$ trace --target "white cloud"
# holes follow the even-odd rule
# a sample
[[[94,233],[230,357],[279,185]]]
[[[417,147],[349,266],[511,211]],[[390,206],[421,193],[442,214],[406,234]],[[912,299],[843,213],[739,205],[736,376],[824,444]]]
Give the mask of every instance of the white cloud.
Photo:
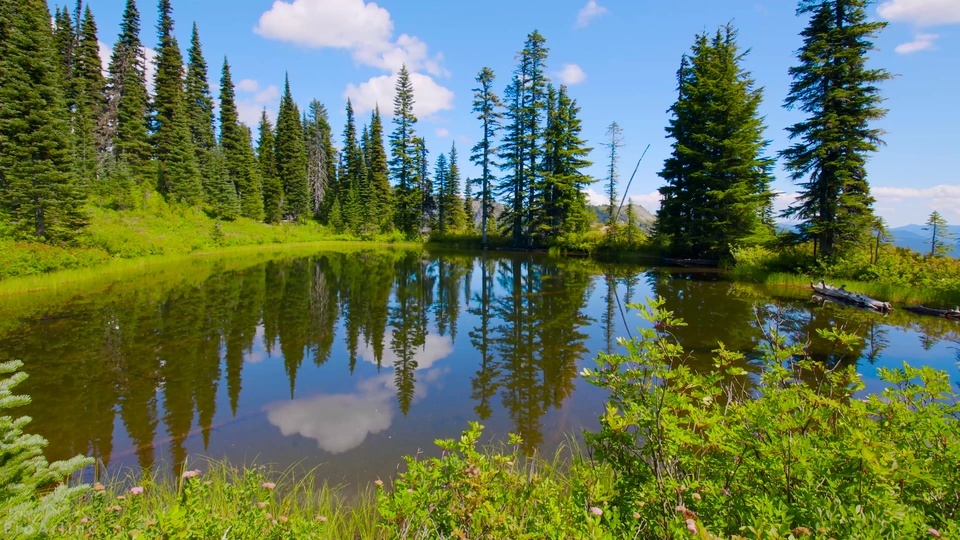
[[[960,23],[960,1],[956,0],[890,0],[882,3],[878,9],[878,14],[885,19],[898,22],[907,22],[919,27],[928,26],[933,26]]]
[[[430,369],[435,363],[448,357],[453,351],[452,339],[434,334],[427,334],[423,347],[414,354],[417,365],[416,371],[424,371]],[[390,369],[400,360],[392,349],[386,348],[383,352],[381,365]],[[375,355],[372,346],[366,345],[358,349],[358,356],[369,363],[377,364]],[[389,330],[384,337],[384,343],[390,343],[393,338],[393,330]]]
[[[594,0],[589,0],[585,6],[579,10],[576,23],[576,28],[584,28],[594,19],[608,12],[607,8],[601,6]]]
[[[895,47],[895,52],[902,54],[909,54],[925,50],[931,49],[936,41],[940,36],[937,34],[917,34],[914,40],[912,41],[901,44]]]
[[[267,110],[268,117],[274,122],[280,99],[280,92],[277,86],[271,85],[264,88],[254,79],[244,79],[234,85],[236,93],[236,105],[240,121],[254,129],[259,125],[263,109]]]
[[[441,67],[443,54],[430,54],[427,44],[417,37],[405,33],[393,40],[394,25],[389,11],[373,2],[362,0],[275,0],[271,8],[262,14],[255,31],[262,36],[314,48],[331,48],[347,50],[358,64],[375,67],[391,75],[376,77],[358,85],[348,84],[343,96],[351,98],[359,113],[371,109],[379,103],[386,113],[391,109],[396,74],[404,64],[411,73],[417,103],[415,115],[427,117],[441,110],[452,109],[453,93],[436,82],[432,77],[448,77],[450,73]]]
[[[361,113],[373,110],[379,104],[382,113],[386,115],[391,114],[397,78],[397,74],[374,77],[359,85],[349,84],[343,94],[343,98],[349,98],[356,112]],[[427,119],[440,111],[453,109],[454,94],[446,88],[436,83],[430,76],[419,73],[410,73],[410,78],[414,91],[414,102],[413,112],[419,119]]]
[[[877,199],[877,208],[895,208],[899,206],[902,209],[904,203],[908,201],[915,203],[920,201],[930,210],[937,210],[943,213],[953,220],[960,219],[960,185],[950,185],[942,184],[927,188],[873,187],[872,194]]]
[[[563,84],[572,85],[580,84],[586,80],[586,74],[577,64],[564,64],[563,68],[558,72],[554,73]]]
[[[446,138],[450,136],[450,133],[448,129],[440,127],[436,127],[435,130],[436,136],[442,138]]]

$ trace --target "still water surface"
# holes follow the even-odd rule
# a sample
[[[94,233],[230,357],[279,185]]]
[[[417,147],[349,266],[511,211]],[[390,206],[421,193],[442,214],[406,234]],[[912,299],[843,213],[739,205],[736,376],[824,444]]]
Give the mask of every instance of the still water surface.
[[[746,367],[755,373],[762,328],[775,324],[792,340],[811,341],[811,351],[826,363],[856,363],[872,392],[881,388],[875,368],[909,362],[947,370],[956,381],[960,327],[956,323],[898,313],[887,317],[818,302],[794,290],[793,299],[726,282],[715,272],[694,273],[521,254],[462,255],[383,249],[344,253],[329,251],[306,255],[278,254],[194,261],[51,299],[24,297],[0,307],[0,360],[21,358],[30,377],[17,390],[34,398],[22,412],[35,418],[30,428],[49,439],[48,458],[61,459],[80,453],[94,456],[111,471],[142,467],[167,471],[190,456],[225,457],[236,463],[316,466],[325,480],[354,484],[392,475],[406,454],[435,454],[434,439],[457,436],[470,420],[481,419],[491,440],[519,432],[527,449],[550,449],[585,429],[596,429],[605,394],[577,377],[583,367],[593,365],[598,351],[620,351],[615,339],[645,323],[625,306],[658,295],[690,325],[672,330],[699,369],[707,369],[718,341],[747,355]],[[865,339],[854,351],[839,353],[818,340],[815,330],[841,324]]]

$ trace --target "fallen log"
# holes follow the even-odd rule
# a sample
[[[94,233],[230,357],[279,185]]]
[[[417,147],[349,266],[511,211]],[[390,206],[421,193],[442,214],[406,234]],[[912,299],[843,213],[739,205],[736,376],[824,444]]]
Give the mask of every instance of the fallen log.
[[[960,320],[960,307],[953,309],[942,309],[930,308],[919,305],[917,306],[907,306],[903,309],[918,314],[932,316],[956,320]]]
[[[847,304],[884,313],[888,313],[893,311],[891,304],[874,299],[862,294],[846,291],[843,286],[839,287],[834,287],[826,284],[822,279],[819,284],[811,283],[811,288],[819,295],[839,300]]]

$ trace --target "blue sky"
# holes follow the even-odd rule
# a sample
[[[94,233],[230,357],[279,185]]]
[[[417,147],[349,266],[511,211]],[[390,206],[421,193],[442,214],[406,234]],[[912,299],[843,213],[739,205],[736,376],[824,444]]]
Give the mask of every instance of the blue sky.
[[[663,132],[669,118],[667,110],[676,98],[675,75],[682,54],[689,49],[696,33],[730,22],[739,30],[739,45],[751,49],[744,64],[764,91],[764,106],[771,155],[788,145],[784,128],[802,117],[781,107],[790,83],[788,73],[806,21],[795,16],[796,3],[791,0],[446,0],[177,0],[172,0],[177,34],[185,49],[192,22],[197,21],[215,89],[223,56],[229,57],[243,120],[253,125],[263,106],[275,116],[285,72],[289,74],[294,98],[302,107],[316,97],[328,107],[335,132],[341,132],[347,96],[364,121],[374,103],[390,113],[396,69],[405,62],[413,73],[420,133],[425,136],[433,160],[456,142],[466,175],[476,172],[464,159],[479,135],[479,125],[470,110],[476,73],[485,65],[495,70],[499,94],[506,86],[527,33],[536,28],[546,37],[549,50],[548,71],[555,83],[565,83],[581,107],[585,138],[594,146],[592,175],[605,177],[602,144],[607,125],[616,119],[626,135],[621,172],[625,182],[647,144],[651,145],[628,194],[652,211],[658,206],[659,171],[671,148]],[[960,0],[885,0],[870,6],[869,17],[891,23],[878,39],[870,63],[897,75],[882,87],[889,115],[877,125],[886,131],[886,145],[869,160],[868,171],[878,213],[892,226],[921,222],[936,208],[952,223],[960,223],[960,69]],[[109,48],[117,37],[124,0],[88,0],[98,24],[100,41]],[[144,44],[156,46],[156,1],[139,0]],[[796,189],[778,165],[774,187],[782,194],[777,207],[785,206]]]

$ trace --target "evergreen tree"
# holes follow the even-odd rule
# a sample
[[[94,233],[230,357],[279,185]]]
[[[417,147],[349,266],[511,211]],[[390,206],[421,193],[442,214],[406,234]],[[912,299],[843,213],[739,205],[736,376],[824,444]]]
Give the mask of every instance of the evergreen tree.
[[[0,0],[0,150],[0,215],[5,214],[17,236],[59,241],[70,240],[84,225],[81,194],[74,177],[68,114],[57,64],[59,59],[50,28],[51,17],[45,2],[38,0]]]
[[[503,200],[504,208],[500,215],[501,226],[504,232],[510,236],[514,245],[520,245],[523,241],[525,211],[525,203],[529,187],[526,181],[525,166],[525,147],[523,143],[523,123],[522,106],[523,94],[522,83],[519,76],[515,75],[505,93],[507,104],[504,116],[508,121],[498,154],[502,159],[499,166],[504,172],[497,187],[498,196]]]
[[[529,244],[532,230],[537,219],[534,214],[539,192],[543,188],[539,174],[542,169],[540,162],[543,145],[544,115],[548,104],[547,91],[549,80],[546,74],[546,60],[549,50],[545,45],[545,38],[535,29],[527,38],[520,56],[520,64],[518,68],[523,86],[523,93],[521,103],[521,116],[522,136],[527,164],[523,172],[526,176],[525,183],[528,187],[525,216],[523,220],[526,228],[525,234]]]
[[[585,159],[593,149],[585,147],[585,141],[580,138],[582,126],[576,101],[569,98],[565,85],[555,92],[555,102],[549,106],[549,122],[545,131],[541,188],[538,192],[538,198],[532,218],[542,242],[568,232],[580,232],[586,229],[588,222],[586,207],[586,199],[583,189],[594,180],[581,170],[593,164]]]
[[[930,251],[929,255],[932,257],[936,256],[940,257],[948,255],[954,247],[955,241],[954,235],[950,232],[946,219],[936,210],[930,214],[923,230],[930,231]]]
[[[448,206],[445,199],[448,190],[449,178],[449,168],[446,155],[441,153],[437,158],[434,176],[434,181],[437,191],[436,197],[439,202],[437,214],[436,229],[442,238],[449,231],[448,224]]]
[[[481,176],[474,180],[480,190],[477,197],[480,201],[481,215],[481,225],[482,245],[487,246],[488,228],[488,220],[492,215],[493,205],[493,188],[496,181],[493,170],[498,166],[496,162],[497,150],[495,141],[501,126],[502,113],[501,109],[502,105],[499,98],[493,90],[494,72],[486,67],[481,70],[476,79],[479,85],[474,91],[473,111],[477,114],[477,119],[481,121],[483,134],[480,141],[472,148],[471,161],[481,169]]]
[[[357,231],[365,222],[361,206],[367,204],[371,201],[362,200],[364,192],[369,194],[367,174],[364,159],[363,152],[358,140],[354,112],[349,98],[346,105],[346,123],[343,134],[343,144],[340,155],[340,169],[338,173],[338,181],[334,196],[341,201],[344,219],[353,231]]]
[[[791,177],[801,187],[796,203],[783,212],[784,217],[799,217],[801,238],[813,240],[815,253],[827,259],[863,242],[874,220],[871,197],[865,169],[867,154],[876,151],[880,142],[881,130],[870,127],[870,123],[884,116],[878,84],[891,77],[885,70],[867,68],[866,63],[869,52],[874,49],[872,40],[887,23],[868,21],[866,7],[871,0],[800,0],[797,15],[812,14],[808,24],[801,34],[805,41],[798,53],[799,64],[789,70],[793,80],[785,105],[789,109],[797,108],[808,116],[787,129],[795,144],[781,153]]]
[[[429,170],[430,164],[428,156],[429,152],[422,137],[416,137],[414,141],[414,153],[415,189],[420,198],[418,231],[425,231],[434,222],[438,209],[437,199],[434,195],[432,179]]]
[[[210,175],[207,179],[209,194],[208,201],[213,215],[223,220],[233,220],[241,215],[240,202],[235,184],[230,177],[230,167],[226,156],[222,148],[217,147],[209,155],[210,162],[208,169]]]
[[[202,52],[198,28],[195,22],[192,29],[191,43],[188,53],[188,65],[185,85],[186,107],[186,113],[189,118],[191,137],[196,153],[197,163],[203,179],[205,194],[208,201],[213,193],[210,180],[214,176],[211,163],[214,158],[211,154],[216,148],[217,144],[214,123],[214,104],[208,80],[208,67]]]
[[[421,225],[421,209],[423,200],[417,180],[419,168],[414,165],[419,156],[415,144],[416,139],[415,126],[417,119],[413,112],[414,99],[413,90],[405,64],[399,72],[394,100],[394,115],[393,122],[395,127],[390,137],[391,157],[389,164],[390,173],[395,182],[394,201],[394,219],[396,227],[403,233],[411,237],[417,234]]]
[[[389,178],[389,167],[384,142],[383,125],[379,108],[377,106],[371,116],[368,148],[366,150],[368,174],[371,192],[371,199],[370,203],[374,214],[377,218],[380,231],[384,232],[393,226],[393,200]]]
[[[306,151],[300,114],[291,94],[288,75],[285,80],[285,89],[280,105],[276,129],[275,149],[277,173],[283,188],[283,215],[286,219],[295,220],[309,211],[309,193],[307,179]]]
[[[322,214],[325,206],[329,206],[332,199],[330,189],[337,183],[336,154],[332,142],[332,131],[325,106],[317,100],[313,100],[308,107],[309,112],[304,128],[306,142],[307,164],[307,174],[313,213],[318,217]]]
[[[97,28],[91,9],[86,5],[79,27],[77,43],[74,50],[72,83],[75,102],[73,112],[74,154],[75,163],[81,184],[88,189],[93,185],[97,177],[100,165],[98,134],[98,123],[106,104],[104,97],[105,87],[97,35]]]
[[[439,204],[445,216],[445,227],[447,232],[463,230],[466,220],[463,201],[460,192],[461,175],[459,169],[458,155],[455,144],[453,142],[449,155],[445,186],[440,192],[441,194]]]
[[[263,188],[264,221],[268,223],[277,223],[282,219],[283,197],[283,188],[277,171],[274,129],[267,115],[266,110],[263,109],[259,126],[259,136],[257,150],[258,165]]]
[[[154,131],[152,140],[157,160],[158,189],[172,199],[196,206],[201,202],[203,193],[196,155],[190,132],[190,119],[187,114],[184,90],[184,67],[181,53],[173,31],[172,7],[169,0],[159,0],[159,19],[158,26],[159,42],[157,50],[154,110]]]
[[[121,31],[114,46],[108,70],[108,78],[106,90],[107,107],[102,120],[102,143],[105,148],[112,149],[117,162],[126,163],[141,182],[151,156],[148,134],[147,114],[148,110],[148,96],[146,87],[144,49],[139,37],[140,22],[135,0],[127,0],[121,23]]]
[[[619,152],[623,145],[623,135],[622,130],[618,123],[615,121],[608,126],[606,134],[610,140],[604,145],[608,150],[608,155],[609,161],[608,165],[607,188],[608,204],[607,208],[608,218],[608,225],[616,227],[616,218],[615,214],[618,194],[617,189],[619,178],[618,164],[620,155]]]
[[[57,5],[53,19],[54,26],[53,30],[55,46],[57,51],[57,66],[60,70],[59,79],[63,85],[65,101],[68,108],[72,109],[75,103],[71,83],[73,71],[74,55],[76,36],[69,10],[65,8],[61,10]]]
[[[705,33],[698,35],[690,55],[683,58],[678,74],[679,98],[671,108],[673,115],[666,132],[673,140],[673,151],[660,174],[667,184],[659,190],[664,198],[658,215],[657,230],[668,242],[672,251],[680,255],[721,258],[727,256],[731,246],[759,242],[773,231],[769,219],[772,196],[770,189],[772,160],[763,154],[768,142],[763,136],[764,125],[758,113],[763,91],[755,88],[749,73],[740,67],[743,56],[736,43],[736,31],[729,25],[718,30],[712,39]]]
[[[248,129],[239,122],[235,99],[235,91],[228,61],[225,57],[220,82],[220,145],[224,158],[229,181],[234,187],[240,206],[240,215],[256,221],[262,220],[264,216],[263,194],[259,172],[255,162]]]

